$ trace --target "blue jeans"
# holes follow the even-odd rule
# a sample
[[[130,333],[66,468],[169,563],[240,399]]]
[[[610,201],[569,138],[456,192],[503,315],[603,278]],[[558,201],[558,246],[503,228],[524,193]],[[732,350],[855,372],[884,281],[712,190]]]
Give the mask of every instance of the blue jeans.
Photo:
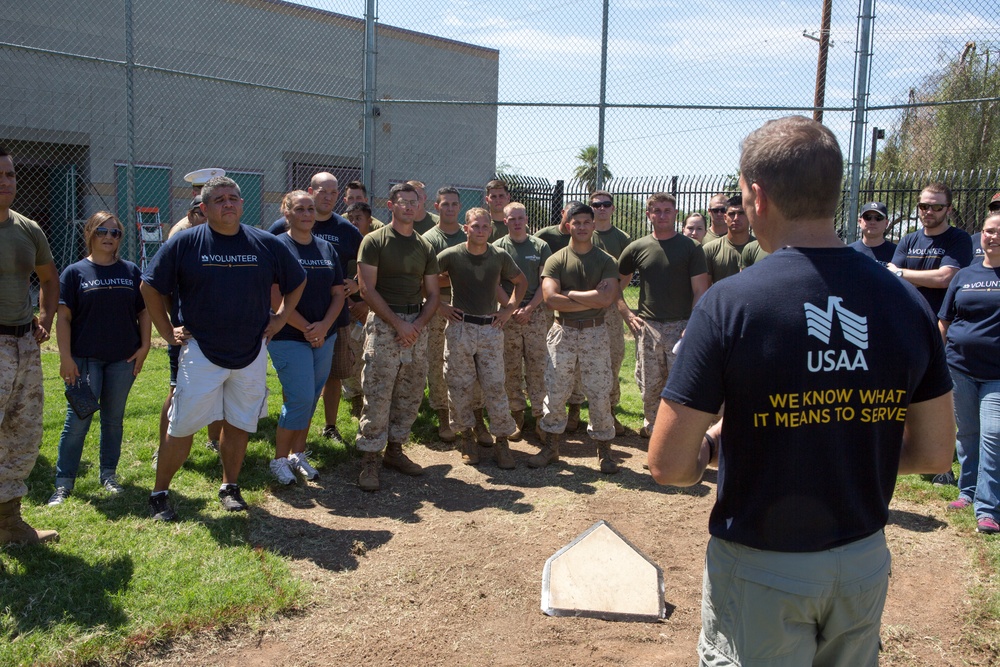
[[[121,361],[107,362],[93,358],[73,357],[82,378],[88,379],[93,393],[99,400],[101,406],[99,411],[101,427],[100,446],[100,470],[102,478],[115,473],[120,458],[123,433],[123,418],[128,395],[134,381],[134,362]],[[85,438],[89,430],[93,415],[81,421],[67,404],[67,415],[60,439],[56,467],[56,485],[72,488],[79,469]]]
[[[268,351],[282,387],[284,395],[284,401],[278,423],[280,427],[289,430],[299,430],[308,428],[323,388],[330,373],[336,337],[335,333],[327,337],[321,348],[313,348],[308,343],[288,340],[271,341],[268,345]]]
[[[973,502],[976,516],[987,517],[1000,521],[1000,448],[1000,380],[977,380],[951,367],[954,390],[955,415],[958,429],[957,439],[958,457],[961,469],[958,482],[961,497]]]

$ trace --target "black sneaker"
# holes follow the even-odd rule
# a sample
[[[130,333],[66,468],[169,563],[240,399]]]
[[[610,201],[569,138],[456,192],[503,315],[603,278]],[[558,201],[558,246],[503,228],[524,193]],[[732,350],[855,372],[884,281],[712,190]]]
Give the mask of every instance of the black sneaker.
[[[323,437],[330,439],[338,443],[344,444],[344,440],[335,424],[327,424],[322,432]]]
[[[219,490],[218,496],[224,509],[231,512],[242,511],[246,511],[249,507],[242,497],[238,486],[234,484],[230,484]]]
[[[945,473],[935,475],[932,479],[932,484],[935,486],[957,486],[957,480],[952,470],[950,470]]]
[[[164,493],[162,494],[152,494],[149,498],[149,502],[150,516],[157,521],[172,521],[176,519],[176,514],[169,503],[168,494]]]

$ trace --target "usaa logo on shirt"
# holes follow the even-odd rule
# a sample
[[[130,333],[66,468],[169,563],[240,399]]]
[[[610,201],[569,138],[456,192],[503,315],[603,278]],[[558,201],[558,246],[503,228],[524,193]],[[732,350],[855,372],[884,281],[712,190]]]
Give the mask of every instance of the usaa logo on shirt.
[[[233,255],[211,254],[205,254],[201,256],[202,265],[207,266],[225,266],[229,267],[238,266],[257,265],[257,255]]]
[[[830,295],[825,310],[809,303],[803,304],[807,327],[807,335],[814,337],[829,345],[834,326],[834,320],[839,321],[843,340],[855,347],[853,349],[808,350],[807,355],[807,367],[810,372],[825,372],[845,370],[869,370],[863,351],[867,349],[869,336],[867,318],[852,312],[842,305],[843,298]]]

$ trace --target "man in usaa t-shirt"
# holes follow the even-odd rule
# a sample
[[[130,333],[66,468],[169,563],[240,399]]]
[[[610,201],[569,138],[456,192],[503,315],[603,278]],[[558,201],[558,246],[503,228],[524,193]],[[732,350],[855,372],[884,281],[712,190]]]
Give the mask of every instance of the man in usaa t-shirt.
[[[223,473],[219,498],[226,511],[244,511],[247,507],[237,484],[250,433],[256,430],[257,420],[266,407],[267,352],[263,343],[277,333],[295,308],[305,285],[305,272],[285,245],[270,233],[240,223],[243,205],[238,184],[226,177],[212,179],[203,187],[201,207],[208,221],[168,240],[154,257],[143,276],[141,290],[154,325],[168,344],[184,345],[179,361],[178,381],[169,414],[168,434],[157,460],[156,482],[149,501],[151,514],[155,520],[172,520],[177,517],[168,500],[169,483],[189,455],[193,434],[212,421],[224,419],[220,451]],[[172,327],[164,298],[172,293],[178,297],[180,327]],[[271,286],[276,283],[284,299],[273,315],[270,308]]]
[[[955,434],[950,381],[941,337],[926,303],[913,288],[839,241],[833,219],[840,199],[843,159],[834,134],[819,123],[797,115],[768,122],[744,140],[740,168],[743,203],[758,238],[771,257],[710,288],[693,311],[676,362],[667,380],[649,448],[649,468],[657,483],[684,486],[698,484],[708,463],[719,463],[717,499],[710,516],[699,654],[702,664],[873,665],[878,663],[880,621],[888,585],[890,559],[883,531],[898,473],[942,472],[951,465]],[[724,404],[723,421],[711,425]]]
[[[887,266],[892,260],[897,245],[886,240],[885,232],[889,222],[886,205],[880,202],[869,202],[862,207],[858,220],[858,226],[862,236],[849,246],[859,252],[873,259],[883,266]]]
[[[923,227],[905,236],[901,239],[887,268],[900,278],[915,286],[927,301],[934,313],[938,312],[949,284],[959,269],[969,265],[973,256],[972,240],[967,232],[949,225],[948,219],[952,211],[952,194],[949,188],[941,183],[931,183],[922,190],[919,196],[918,211]]]
[[[313,235],[332,244],[339,258],[344,280],[346,296],[358,294],[358,287],[355,279],[357,254],[363,235],[349,220],[333,212],[339,197],[339,185],[337,177],[328,172],[319,172],[312,176],[307,192],[313,196],[316,210],[316,219],[313,230]],[[337,334],[331,371],[322,393],[325,421],[323,436],[343,443],[337,425],[337,418],[342,392],[341,381],[351,377],[352,365],[350,361],[350,306],[346,303],[335,324]],[[286,219],[282,217],[271,225],[269,231],[277,236],[288,230]]]

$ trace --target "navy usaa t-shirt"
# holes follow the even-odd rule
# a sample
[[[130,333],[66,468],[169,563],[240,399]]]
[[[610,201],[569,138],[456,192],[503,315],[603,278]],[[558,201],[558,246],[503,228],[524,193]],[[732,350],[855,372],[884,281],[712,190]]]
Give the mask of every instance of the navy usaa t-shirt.
[[[119,260],[110,265],[95,264],[88,259],[84,259],[65,268],[60,277],[59,302],[71,311],[71,352],[73,356],[94,358],[109,362],[124,360],[132,356],[141,345],[138,315],[145,307],[140,291],[140,271],[131,261]]]
[[[269,320],[271,284],[277,283],[282,294],[295,290],[305,278],[305,272],[287,248],[274,236],[262,230],[241,224],[237,233],[231,236],[214,232],[208,224],[203,224],[175,236],[167,241],[156,254],[143,275],[143,280],[163,295],[176,293],[179,303],[179,322],[190,331],[209,361],[224,368],[237,369],[248,366],[259,354],[263,333]]]
[[[321,321],[325,316],[333,299],[331,290],[334,285],[342,286],[344,281],[340,263],[336,252],[331,244],[315,236],[310,243],[305,245],[297,243],[289,234],[281,234],[276,238],[287,247],[306,272],[307,282],[296,308],[297,312],[309,323]],[[287,323],[274,337],[274,340],[291,340],[307,343],[304,333]],[[326,337],[339,326],[335,320],[330,330],[324,333]]]
[[[711,535],[759,549],[787,552],[820,551],[861,539],[884,527],[898,469],[904,422],[909,404],[935,398],[952,389],[942,342],[930,310],[915,289],[851,248],[783,249],[709,290],[692,313],[679,354],[662,395],[667,399],[704,412],[716,413],[725,402],[717,499],[710,518]]]

